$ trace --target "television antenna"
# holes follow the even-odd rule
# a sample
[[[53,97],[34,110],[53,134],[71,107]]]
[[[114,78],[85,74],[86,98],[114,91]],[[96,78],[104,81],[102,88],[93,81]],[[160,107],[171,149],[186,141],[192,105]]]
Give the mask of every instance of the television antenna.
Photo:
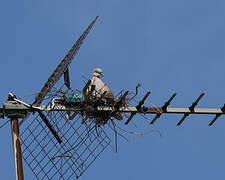
[[[131,96],[130,91],[121,92],[119,97],[106,102],[105,92],[96,98],[92,93],[85,94],[85,90],[91,85],[89,80],[84,88],[82,97],[70,87],[69,66],[89,32],[97,20],[98,15],[91,23],[79,38],[46,82],[32,104],[28,104],[20,100],[13,94],[9,93],[7,101],[3,103],[3,107],[0,110],[0,118],[9,118],[11,122],[11,127],[16,175],[17,180],[24,180],[23,169],[23,159],[31,169],[37,179],[66,179],[79,178],[93,162],[110,144],[111,140],[104,128],[105,125],[111,123],[111,128],[115,130],[115,114],[120,113],[121,115],[130,114],[125,122],[125,126],[129,124],[134,116],[138,114],[146,115],[151,114],[155,114],[154,118],[149,124],[153,124],[159,119],[162,114],[182,114],[183,116],[177,124],[178,127],[183,123],[186,117],[192,114],[211,114],[215,115],[214,119],[209,123],[209,126],[213,125],[220,116],[225,114],[225,104],[222,108],[214,109],[195,108],[204,95],[203,93],[187,108],[168,108],[177,93],[175,93],[160,107],[147,107],[143,105],[151,93],[147,92],[143,98],[138,102],[136,106],[129,106],[130,102],[137,96],[140,83],[136,87],[136,92]],[[58,88],[54,88],[56,84],[63,75],[64,77],[64,83]],[[38,114],[31,119],[27,120],[33,114]],[[41,104],[47,102],[44,106]]]

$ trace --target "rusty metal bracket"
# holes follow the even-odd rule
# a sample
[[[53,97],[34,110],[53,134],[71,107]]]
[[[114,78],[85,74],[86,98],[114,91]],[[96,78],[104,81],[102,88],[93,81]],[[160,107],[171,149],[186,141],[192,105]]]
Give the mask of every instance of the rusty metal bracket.
[[[3,103],[3,108],[4,116],[8,117],[9,118],[22,118],[26,116],[30,111],[30,108],[26,107],[26,106],[15,101],[10,100]]]

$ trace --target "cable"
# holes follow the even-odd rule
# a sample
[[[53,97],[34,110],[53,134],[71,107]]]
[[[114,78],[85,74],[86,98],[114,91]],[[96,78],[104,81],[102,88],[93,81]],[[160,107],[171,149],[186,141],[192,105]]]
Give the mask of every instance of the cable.
[[[19,99],[31,96],[37,95],[39,93],[33,93],[31,94],[30,94],[18,97]]]
[[[10,120],[6,121],[2,126],[1,124],[0,129],[4,127]]]

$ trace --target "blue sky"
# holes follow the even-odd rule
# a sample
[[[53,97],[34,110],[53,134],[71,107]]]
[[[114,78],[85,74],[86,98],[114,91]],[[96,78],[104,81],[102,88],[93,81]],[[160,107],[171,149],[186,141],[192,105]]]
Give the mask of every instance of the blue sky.
[[[170,107],[188,107],[202,92],[206,93],[198,107],[213,108],[222,107],[225,102],[224,84],[225,70],[225,2],[221,0],[121,0],[104,1],[100,0],[41,0],[37,1],[29,0],[13,1],[1,2],[0,10],[1,24],[0,42],[1,56],[0,65],[1,69],[0,74],[1,79],[0,98],[1,102],[6,101],[9,91],[21,96],[38,92],[57,65],[90,22],[99,14],[99,19],[90,33],[70,67],[72,86],[79,89],[83,88],[82,75],[89,77],[93,68],[102,67],[104,74],[104,80],[112,88],[115,93],[122,89],[133,90],[138,82],[142,83],[141,94],[149,90],[152,92],[148,102],[160,106],[175,92],[179,93]],[[217,179],[225,179],[225,173],[224,169],[225,161],[224,153],[225,149],[225,117],[221,117],[212,128],[207,125],[213,116],[189,116],[180,128],[175,126],[181,115],[164,115],[152,126],[148,126],[148,121],[140,117],[135,117],[135,124],[141,124],[145,121],[144,129],[158,129],[162,134],[162,139],[155,133],[150,134],[139,138],[140,144],[132,144],[119,139],[118,153],[113,153],[110,148],[103,153],[80,179],[125,179],[134,180],[141,179],[145,180],[150,179],[158,180],[171,179],[179,180],[202,179],[206,180]],[[9,124],[0,130],[0,139],[1,143],[0,154],[1,161],[0,170],[2,179],[14,179],[14,167],[10,128]],[[25,179],[34,179],[29,168],[24,164]]]

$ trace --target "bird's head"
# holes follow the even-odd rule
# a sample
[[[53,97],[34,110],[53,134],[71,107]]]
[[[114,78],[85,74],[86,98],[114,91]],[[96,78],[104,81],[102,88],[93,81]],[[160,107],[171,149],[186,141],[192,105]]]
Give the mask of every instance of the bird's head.
[[[103,77],[102,69],[98,68],[97,68],[93,70],[92,75],[94,77],[98,77],[99,78]]]

